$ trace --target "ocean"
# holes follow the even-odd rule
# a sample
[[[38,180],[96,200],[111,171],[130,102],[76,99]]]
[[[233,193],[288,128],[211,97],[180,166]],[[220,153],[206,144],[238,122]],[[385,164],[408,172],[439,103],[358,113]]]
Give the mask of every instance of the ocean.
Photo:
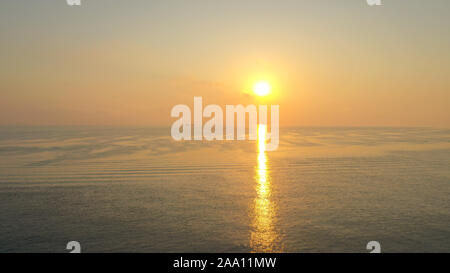
[[[450,252],[450,130],[427,128],[317,128],[303,127],[281,128],[279,150],[266,152],[257,141],[174,141],[170,136],[170,128],[92,127],[0,127],[0,252],[68,252],[65,245],[70,241],[79,241],[83,252],[367,252],[366,246],[369,241],[379,241],[382,252]]]

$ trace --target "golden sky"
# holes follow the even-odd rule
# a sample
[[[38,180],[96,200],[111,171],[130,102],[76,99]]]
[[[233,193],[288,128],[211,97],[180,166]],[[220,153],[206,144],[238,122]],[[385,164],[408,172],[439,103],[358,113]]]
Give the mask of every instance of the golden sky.
[[[386,1],[382,7],[369,7],[364,0],[338,1],[260,0],[186,1],[182,0],[146,1],[104,1],[82,0],[82,7],[68,7],[64,1],[25,1],[8,0],[0,2],[0,91],[0,125],[114,125],[167,126],[171,124],[170,109],[177,104],[193,104],[193,96],[202,96],[204,104],[280,104],[280,125],[319,126],[421,126],[448,127],[450,119],[450,2],[446,0],[426,1]],[[272,85],[272,94],[263,100],[258,100],[248,92],[257,80],[266,80]]]

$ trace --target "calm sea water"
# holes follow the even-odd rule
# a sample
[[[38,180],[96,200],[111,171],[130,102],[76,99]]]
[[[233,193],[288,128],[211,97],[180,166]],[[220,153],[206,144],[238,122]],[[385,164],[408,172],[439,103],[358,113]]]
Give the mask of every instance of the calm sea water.
[[[367,252],[366,245],[371,240],[379,241],[383,252],[450,252],[450,130],[414,128],[285,128],[280,131],[281,142],[278,151],[265,153],[257,142],[245,141],[215,142],[176,142],[170,139],[170,128],[87,128],[1,127],[0,132],[0,252],[64,252],[68,241],[80,241],[83,252]]]

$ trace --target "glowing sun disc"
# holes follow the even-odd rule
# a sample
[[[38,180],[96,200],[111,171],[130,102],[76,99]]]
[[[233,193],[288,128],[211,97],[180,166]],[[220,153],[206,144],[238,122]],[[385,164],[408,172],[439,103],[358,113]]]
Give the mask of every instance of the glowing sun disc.
[[[259,96],[265,96],[269,94],[271,89],[270,85],[266,82],[262,81],[256,83],[253,88],[254,93]]]

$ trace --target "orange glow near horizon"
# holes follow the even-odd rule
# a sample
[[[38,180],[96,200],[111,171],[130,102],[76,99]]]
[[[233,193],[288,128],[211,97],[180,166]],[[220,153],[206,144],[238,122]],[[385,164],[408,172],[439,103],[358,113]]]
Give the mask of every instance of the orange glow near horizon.
[[[8,3],[12,8],[0,8],[0,18],[7,18],[3,21],[16,20],[13,10],[19,14],[25,14],[31,10],[39,10],[41,23],[36,25],[34,16],[24,17],[20,24],[8,26],[8,37],[0,46],[0,67],[2,98],[0,102],[0,125],[67,126],[170,126],[173,121],[169,114],[174,105],[191,103],[194,96],[203,95],[207,104],[278,105],[283,113],[279,126],[348,127],[366,126],[397,127],[425,127],[448,128],[450,123],[450,65],[449,36],[444,34],[450,18],[421,12],[426,4],[408,6],[408,11],[401,5],[390,5],[391,13],[377,12],[371,16],[361,16],[361,23],[357,25],[347,18],[349,9],[327,4],[328,12],[324,12],[322,1],[308,1],[308,5],[295,0],[288,5],[265,4],[257,5],[243,5],[238,1],[216,1],[208,5],[208,12],[202,13],[198,6],[185,1],[174,4],[172,9],[145,0],[130,6],[123,1],[108,6],[108,12],[98,14],[90,24],[73,15],[73,9],[30,1],[27,5]],[[374,11],[346,0],[344,5],[364,13]],[[410,17],[410,24],[397,24],[400,18],[388,16],[397,12]],[[450,10],[450,1],[441,1],[439,10]],[[379,22],[377,31],[371,31],[369,40],[367,26]],[[54,24],[55,14],[67,19]],[[100,35],[92,35],[92,26],[98,27]],[[128,14],[136,20],[125,20],[121,14]],[[94,1],[96,8],[102,8],[102,1]],[[199,15],[185,20],[186,13]],[[228,24],[229,15],[233,17],[234,24]],[[415,43],[420,36],[426,43]],[[34,36],[47,38],[34,40]],[[271,27],[266,26],[270,17]]]

